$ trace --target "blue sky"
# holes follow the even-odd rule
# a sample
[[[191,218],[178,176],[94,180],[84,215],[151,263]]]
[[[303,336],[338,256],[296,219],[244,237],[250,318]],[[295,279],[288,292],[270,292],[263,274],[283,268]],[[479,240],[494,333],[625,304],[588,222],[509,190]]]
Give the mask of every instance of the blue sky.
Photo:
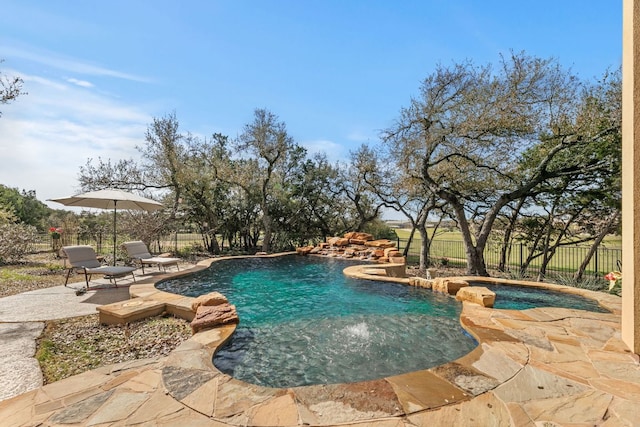
[[[379,132],[390,125],[436,65],[471,60],[480,65],[499,62],[500,55],[520,50],[544,58],[553,57],[585,79],[592,79],[621,64],[622,0],[543,0],[532,2],[485,0],[413,0],[401,1],[333,0],[119,1],[56,1],[4,0],[0,9],[0,69],[5,74],[22,76],[26,94],[10,105],[0,105],[0,185],[35,191],[39,200],[76,194],[79,168],[90,158],[117,159],[141,157],[136,147],[144,145],[144,133],[153,118],[175,112],[183,132],[206,136],[218,131],[234,138],[253,117],[254,108],[265,108],[279,116],[296,142],[311,151],[325,151],[331,160],[343,160],[363,142],[377,143]],[[54,208],[63,208],[57,203],[47,203]]]

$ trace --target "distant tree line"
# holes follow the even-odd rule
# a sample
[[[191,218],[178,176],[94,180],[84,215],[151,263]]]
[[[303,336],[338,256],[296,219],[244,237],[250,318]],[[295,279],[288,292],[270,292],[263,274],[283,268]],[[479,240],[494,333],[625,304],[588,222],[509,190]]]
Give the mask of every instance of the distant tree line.
[[[311,155],[290,136],[284,122],[267,109],[257,109],[236,139],[219,133],[203,138],[181,130],[175,113],[154,119],[147,130],[140,161],[90,159],[80,169],[79,180],[83,191],[114,187],[161,197],[167,209],[160,213],[131,215],[127,220],[132,233],[149,242],[157,233],[188,229],[201,233],[205,250],[216,255],[223,247],[268,252],[290,249],[349,231],[370,231],[382,238],[392,232],[379,221],[384,208],[402,213],[421,238],[420,268],[427,268],[431,262],[429,252],[431,241],[443,221],[455,224],[464,238],[468,274],[488,275],[483,253],[489,240],[501,242],[501,269],[505,269],[513,242],[525,242],[531,249],[527,264],[541,259],[540,280],[556,250],[563,245],[586,243],[592,250],[575,276],[579,280],[591,256],[604,237],[619,230],[621,191],[621,76],[619,70],[605,73],[600,80],[584,81],[553,59],[542,59],[514,52],[495,65],[478,66],[470,62],[441,65],[422,82],[417,95],[401,108],[393,124],[382,131],[380,143],[362,145],[344,161],[332,165],[324,154]]]

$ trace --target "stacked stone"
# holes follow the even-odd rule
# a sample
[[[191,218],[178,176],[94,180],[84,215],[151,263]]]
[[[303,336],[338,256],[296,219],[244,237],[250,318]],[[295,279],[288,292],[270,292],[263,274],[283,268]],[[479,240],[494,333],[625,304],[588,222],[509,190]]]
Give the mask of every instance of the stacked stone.
[[[399,251],[397,250],[396,243],[387,239],[381,239],[375,240],[371,234],[358,232],[349,232],[341,237],[332,237],[321,243],[316,246],[309,246],[297,248],[296,252],[301,255],[315,254],[333,257],[352,258],[364,260],[373,260],[383,262],[404,262],[404,259]]]
[[[210,328],[219,325],[238,322],[238,317],[236,309],[234,305],[229,304],[227,298],[219,292],[213,292],[197,297],[192,303],[191,308],[196,313],[191,323],[191,327],[194,334],[201,330]]]

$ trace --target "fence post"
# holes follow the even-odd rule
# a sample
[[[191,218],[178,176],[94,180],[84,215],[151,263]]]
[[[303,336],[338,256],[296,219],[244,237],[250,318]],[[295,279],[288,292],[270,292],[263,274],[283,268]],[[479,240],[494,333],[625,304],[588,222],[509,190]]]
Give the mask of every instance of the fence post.
[[[519,273],[522,273],[523,263],[523,244],[521,243],[519,243]]]

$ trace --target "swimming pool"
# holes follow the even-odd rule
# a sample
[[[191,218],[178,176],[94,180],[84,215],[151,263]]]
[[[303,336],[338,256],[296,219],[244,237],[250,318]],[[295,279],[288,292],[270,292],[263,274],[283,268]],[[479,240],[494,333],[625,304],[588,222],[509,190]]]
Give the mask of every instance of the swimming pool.
[[[242,258],[219,261],[203,272],[158,284],[160,289],[189,296],[195,296],[214,291],[222,292],[237,307],[240,322],[233,337],[214,357],[214,363],[221,371],[247,382],[268,387],[284,387],[364,381],[433,367],[456,359],[470,352],[478,344],[460,327],[459,320],[462,305],[449,296],[401,284],[361,280],[348,278],[342,272],[346,266],[362,263],[333,258],[282,256],[270,258]]]

